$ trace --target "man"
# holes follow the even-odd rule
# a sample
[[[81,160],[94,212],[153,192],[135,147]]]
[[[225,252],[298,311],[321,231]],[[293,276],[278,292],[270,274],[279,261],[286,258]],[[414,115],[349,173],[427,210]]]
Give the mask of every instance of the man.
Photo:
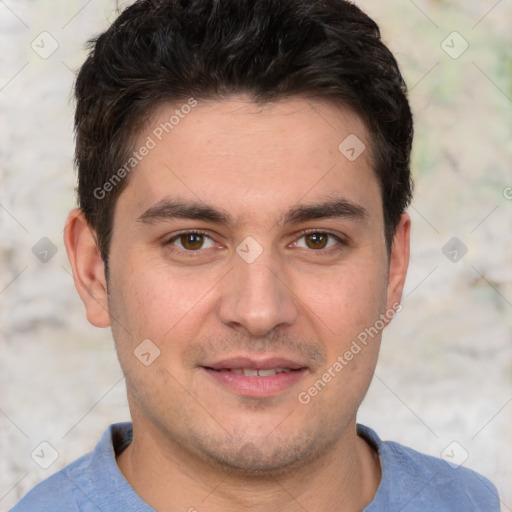
[[[382,331],[398,311],[408,264],[410,220],[405,211],[411,199],[409,160],[412,138],[412,119],[397,62],[381,41],[377,25],[353,4],[340,0],[313,2],[306,0],[139,0],[127,9],[93,44],[76,82],[76,161],[79,173],[79,206],[67,219],[65,241],[76,285],[90,322],[97,327],[111,326],[127,387],[132,423],[111,425],[94,450],[33,489],[13,511],[341,511],[498,511],[497,489],[481,475],[391,442],[382,442],[374,431],[356,423],[356,412],[368,388],[376,364]]]

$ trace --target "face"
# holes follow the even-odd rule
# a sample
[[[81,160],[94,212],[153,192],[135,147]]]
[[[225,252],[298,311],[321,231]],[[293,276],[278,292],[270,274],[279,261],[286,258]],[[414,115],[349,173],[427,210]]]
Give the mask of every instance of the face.
[[[362,121],[350,111],[325,103],[298,98],[258,107],[244,96],[199,104],[159,140],[154,130],[173,115],[177,106],[162,106],[140,136],[138,148],[152,138],[156,144],[135,168],[116,205],[109,257],[108,312],[121,365],[124,370],[134,424],[194,457],[233,468],[273,470],[304,464],[335,448],[349,426],[354,424],[356,411],[368,388],[377,359],[382,328],[399,301],[407,264],[408,220],[404,215],[390,256],[386,250],[380,186],[371,168],[370,141]],[[368,148],[357,158],[348,158],[337,148],[349,135],[354,135]],[[95,324],[108,323],[98,318],[106,312],[88,315]]]

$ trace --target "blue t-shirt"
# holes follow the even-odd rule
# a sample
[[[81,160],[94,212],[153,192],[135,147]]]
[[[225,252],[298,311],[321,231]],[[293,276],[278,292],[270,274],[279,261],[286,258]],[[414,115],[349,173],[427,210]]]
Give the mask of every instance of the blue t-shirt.
[[[394,442],[380,440],[376,433],[368,427],[358,424],[358,434],[378,451],[382,472],[382,478],[374,499],[362,512],[499,512],[498,492],[492,483],[477,473],[464,467],[454,468],[441,459],[425,455]],[[10,512],[156,512],[137,495],[118,468],[115,458],[132,440],[132,423],[120,423],[109,426],[93,451],[77,460],[36,486]]]

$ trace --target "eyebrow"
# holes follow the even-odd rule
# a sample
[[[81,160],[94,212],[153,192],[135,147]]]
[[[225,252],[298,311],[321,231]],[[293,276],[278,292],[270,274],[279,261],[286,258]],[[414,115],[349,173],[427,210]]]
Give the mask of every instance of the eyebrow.
[[[282,225],[298,223],[310,220],[333,218],[347,218],[345,219],[361,222],[367,220],[370,216],[365,208],[347,199],[335,199],[320,203],[307,205],[298,205],[292,208],[282,216],[279,222]]]
[[[201,202],[174,200],[170,198],[165,198],[148,209],[137,218],[137,222],[148,224],[179,218],[184,219],[205,221],[232,226],[237,223],[229,213],[222,209],[218,209]],[[365,208],[345,198],[337,198],[318,203],[294,206],[282,215],[277,224],[281,225],[296,224],[306,221],[333,218],[343,218],[354,221],[362,222],[368,219],[369,215]]]
[[[161,221],[169,220],[177,218],[208,221],[219,224],[231,225],[232,221],[230,215],[226,212],[199,202],[186,202],[178,200],[173,200],[169,198],[164,198],[153,206],[148,209],[141,215],[137,218],[137,222],[149,224]]]

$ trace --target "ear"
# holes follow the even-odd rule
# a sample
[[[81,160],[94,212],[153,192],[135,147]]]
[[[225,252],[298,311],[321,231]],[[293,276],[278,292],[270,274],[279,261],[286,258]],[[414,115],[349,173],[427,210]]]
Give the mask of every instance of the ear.
[[[64,235],[64,241],[67,253],[72,269],[75,286],[85,306],[88,321],[96,327],[108,327],[110,323],[108,308],[107,286],[105,276],[105,268],[96,241],[95,234],[86,219],[82,210],[77,208],[71,211],[67,219]]]
[[[394,235],[390,254],[388,274],[387,299],[387,308],[391,309],[399,303],[400,303],[409,262],[410,248],[410,232],[411,222],[408,213],[403,213]]]

